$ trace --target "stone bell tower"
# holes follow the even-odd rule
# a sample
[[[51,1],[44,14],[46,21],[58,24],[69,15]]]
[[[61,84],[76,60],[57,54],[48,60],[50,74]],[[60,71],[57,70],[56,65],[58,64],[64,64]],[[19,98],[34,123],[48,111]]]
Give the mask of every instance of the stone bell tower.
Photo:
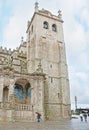
[[[39,64],[41,64],[43,71],[46,75],[46,80],[44,88],[44,106],[45,118],[49,119],[50,120],[57,120],[63,117],[64,118],[69,118],[70,108],[70,94],[69,83],[67,65],[66,60],[65,47],[63,31],[63,22],[60,9],[58,12],[58,14],[57,16],[52,14],[50,11],[44,9],[40,10],[39,11],[38,4],[36,1],[35,6],[35,11],[31,20],[32,21],[28,21],[27,32],[27,68],[29,73],[34,73],[37,69]]]

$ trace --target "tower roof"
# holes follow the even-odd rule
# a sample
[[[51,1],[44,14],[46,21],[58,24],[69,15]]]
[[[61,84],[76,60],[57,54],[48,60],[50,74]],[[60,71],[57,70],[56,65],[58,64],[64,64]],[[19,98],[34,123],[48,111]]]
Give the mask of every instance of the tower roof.
[[[28,32],[28,30],[36,14],[44,16],[58,21],[63,22],[61,12],[59,9],[58,14],[59,15],[55,15],[50,12],[50,11],[43,8],[40,10],[38,8],[38,2],[35,2],[35,11],[30,22],[28,22],[27,31],[25,32]]]

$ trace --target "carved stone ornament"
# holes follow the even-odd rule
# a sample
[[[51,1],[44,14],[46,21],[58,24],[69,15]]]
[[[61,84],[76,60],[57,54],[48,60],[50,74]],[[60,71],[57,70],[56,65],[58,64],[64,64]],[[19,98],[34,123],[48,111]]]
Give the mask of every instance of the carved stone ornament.
[[[41,63],[39,63],[38,68],[36,70],[37,73],[43,73],[43,69],[41,67]]]
[[[6,66],[8,67],[4,67],[3,66],[2,71],[3,76],[9,75],[7,76],[12,77],[14,76],[14,72],[13,68]]]
[[[10,85],[10,81],[9,76],[5,76],[4,79],[4,86],[9,86]]]
[[[42,43],[46,43],[46,37],[42,37],[42,35],[39,39],[39,42]]]

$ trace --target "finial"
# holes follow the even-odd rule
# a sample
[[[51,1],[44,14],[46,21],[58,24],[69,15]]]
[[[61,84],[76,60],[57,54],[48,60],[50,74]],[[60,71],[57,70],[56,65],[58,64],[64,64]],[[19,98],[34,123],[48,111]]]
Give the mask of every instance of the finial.
[[[23,41],[24,37],[22,35],[21,39],[21,43],[23,43]]]
[[[58,10],[58,14],[61,14],[61,10]]]
[[[59,10],[58,13],[58,17],[61,18],[61,10]]]
[[[35,12],[39,11],[38,10],[38,2],[36,0],[35,5]]]

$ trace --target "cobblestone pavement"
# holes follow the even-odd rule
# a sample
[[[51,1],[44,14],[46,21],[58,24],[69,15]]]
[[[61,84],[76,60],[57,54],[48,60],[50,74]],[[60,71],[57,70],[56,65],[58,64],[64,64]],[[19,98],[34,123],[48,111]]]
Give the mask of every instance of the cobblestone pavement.
[[[80,119],[73,119],[69,121],[69,120],[54,121],[48,121],[37,123],[39,122],[31,123],[23,123],[19,122],[18,124],[18,122],[8,123],[1,123],[0,126],[0,130],[89,130],[89,120],[86,122],[81,122]]]

